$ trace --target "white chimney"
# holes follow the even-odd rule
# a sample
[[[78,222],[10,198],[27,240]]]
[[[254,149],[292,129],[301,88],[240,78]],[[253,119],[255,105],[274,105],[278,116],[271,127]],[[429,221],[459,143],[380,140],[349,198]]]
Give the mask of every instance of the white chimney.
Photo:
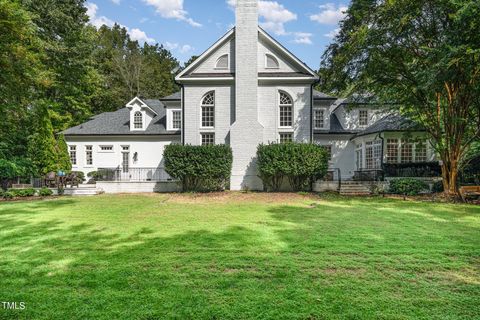
[[[233,163],[231,183],[231,190],[247,189],[256,190],[262,189],[262,184],[258,176],[255,157],[258,144],[263,143],[263,127],[258,120],[258,67],[257,63],[258,45],[258,0],[237,0],[236,11],[235,50],[236,67],[235,76],[235,122],[231,129],[231,137],[230,142],[233,152]]]

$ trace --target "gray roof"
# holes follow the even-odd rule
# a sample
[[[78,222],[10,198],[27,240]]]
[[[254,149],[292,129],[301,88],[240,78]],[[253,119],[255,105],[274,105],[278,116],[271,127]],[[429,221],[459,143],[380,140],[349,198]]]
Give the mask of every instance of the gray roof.
[[[166,111],[164,106],[160,100],[152,99],[147,100],[143,100],[156,114],[145,131],[130,131],[130,110],[125,107],[113,112],[107,112],[93,117],[88,121],[84,123],[61,132],[65,135],[70,136],[107,135],[179,135],[180,131],[166,131]]]
[[[327,130],[315,129],[314,132],[316,134],[354,134],[358,132],[359,131],[349,130],[345,130],[341,124],[336,114],[332,113],[330,116],[330,128]]]
[[[357,136],[362,136],[382,132],[388,132],[411,131],[426,131],[421,126],[413,121],[401,116],[397,114],[391,114],[384,117],[378,121],[374,124],[362,131],[357,134]]]
[[[173,93],[173,94],[160,99],[162,101],[174,101],[181,100],[181,91],[180,91]]]
[[[335,99],[337,98],[328,95],[322,92],[315,90],[313,90],[313,95],[314,99],[319,99],[317,100],[324,99]]]

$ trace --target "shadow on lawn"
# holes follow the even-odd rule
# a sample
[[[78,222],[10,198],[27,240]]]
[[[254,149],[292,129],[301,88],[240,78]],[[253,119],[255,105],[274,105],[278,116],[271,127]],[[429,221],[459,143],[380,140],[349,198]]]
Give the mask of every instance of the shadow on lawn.
[[[227,319],[250,318],[321,318],[327,315],[340,318],[371,318],[399,314],[408,317],[451,315],[475,316],[479,307],[472,307],[478,288],[466,282],[435,283],[436,276],[427,281],[424,277],[416,278],[410,275],[419,268],[433,269],[437,263],[452,263],[446,253],[457,253],[460,260],[452,268],[468,263],[469,248],[459,246],[462,235],[454,233],[455,239],[445,245],[430,243],[426,249],[436,252],[436,261],[422,261],[425,256],[417,251],[405,252],[410,243],[399,249],[392,238],[389,255],[385,257],[379,253],[372,253],[372,241],[362,236],[362,228],[353,228],[354,221],[346,219],[355,215],[355,207],[344,215],[338,212],[338,207],[319,204],[315,207],[279,206],[269,210],[276,223],[267,225],[286,245],[280,252],[275,245],[265,241],[260,231],[234,225],[223,232],[214,233],[201,229],[170,237],[161,237],[153,228],[143,228],[131,234],[110,233],[89,222],[65,228],[59,220],[36,223],[28,222],[28,215],[39,215],[39,208],[48,210],[54,204],[40,203],[21,210],[20,216],[4,210],[0,216],[0,273],[2,277],[0,296],[3,300],[26,301],[28,307],[22,314],[25,318],[46,319],[140,319],[177,318]],[[408,233],[390,221],[387,225],[380,223],[377,230],[368,224],[365,233],[375,231]],[[1,313],[2,318],[18,319],[18,310]],[[400,263],[408,270],[397,273],[395,268]],[[411,223],[415,225],[420,217],[414,217]],[[452,290],[457,291],[454,296],[450,296]]]

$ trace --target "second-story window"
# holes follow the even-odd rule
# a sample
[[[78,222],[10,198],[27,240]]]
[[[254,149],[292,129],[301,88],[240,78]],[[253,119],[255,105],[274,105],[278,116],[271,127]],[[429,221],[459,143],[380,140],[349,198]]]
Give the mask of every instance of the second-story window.
[[[176,110],[172,111],[172,128],[176,130],[182,129],[181,128],[181,111],[179,110]]]
[[[201,127],[206,128],[214,128],[215,124],[215,94],[213,91],[208,93],[203,97],[201,107]]]
[[[141,112],[137,111],[134,115],[134,128],[137,129],[142,129],[143,127],[143,117]]]
[[[289,95],[283,92],[280,92],[279,116],[279,126],[285,128],[291,128],[293,125],[293,104],[292,100]]]
[[[324,129],[325,127],[325,110],[323,109],[314,109],[314,128],[317,129]]]
[[[368,110],[359,110],[359,125],[362,126],[367,126],[368,124]]]

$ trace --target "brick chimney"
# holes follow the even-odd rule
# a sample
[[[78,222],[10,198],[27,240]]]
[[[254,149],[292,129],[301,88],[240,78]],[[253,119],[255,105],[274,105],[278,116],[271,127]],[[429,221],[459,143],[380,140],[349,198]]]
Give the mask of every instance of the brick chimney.
[[[259,190],[263,188],[261,181],[257,175],[256,158],[256,151],[258,144],[263,143],[263,127],[258,120],[258,67],[257,63],[258,45],[258,0],[237,0],[236,9],[235,52],[236,65],[235,78],[235,122],[232,126],[230,143],[233,151],[233,165],[231,183],[231,190],[249,189],[252,190]]]

